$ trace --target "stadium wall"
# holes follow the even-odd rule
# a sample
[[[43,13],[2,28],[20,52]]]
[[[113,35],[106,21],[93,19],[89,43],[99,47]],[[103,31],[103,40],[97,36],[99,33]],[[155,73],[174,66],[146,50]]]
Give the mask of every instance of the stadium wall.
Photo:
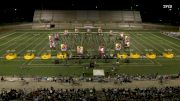
[[[108,29],[125,28],[141,29],[143,27],[141,26],[142,20],[139,11],[96,11],[90,10],[92,11],[86,10],[69,11],[59,10],[37,10],[34,12],[33,23],[33,28],[41,28],[39,29],[46,28],[50,28],[53,26],[54,26],[53,28],[61,29],[68,28],[82,27],[88,25],[96,26]]]

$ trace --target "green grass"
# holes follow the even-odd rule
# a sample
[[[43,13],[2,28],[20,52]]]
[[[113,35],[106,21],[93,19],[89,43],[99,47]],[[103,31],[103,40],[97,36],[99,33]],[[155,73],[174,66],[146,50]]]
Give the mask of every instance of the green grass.
[[[9,61],[4,59],[3,56],[9,51],[15,50],[19,57],[23,57],[23,54],[30,50],[34,50],[37,57],[42,53],[50,50],[49,47],[48,34],[56,33],[57,32],[61,32],[62,35],[62,30],[51,30],[47,31],[41,30],[42,31],[32,30],[21,30],[13,32],[0,34],[0,57],[1,55],[0,64],[0,75],[18,75],[35,76],[39,75],[44,76],[70,75],[74,74],[79,76],[84,72],[92,76],[92,69],[85,69],[84,67],[89,65],[90,59],[81,59],[81,64],[77,64],[78,60],[68,60],[66,66],[64,61],[60,60],[61,64],[53,64],[54,59],[48,60],[35,59],[33,60],[27,61],[23,59],[17,59]],[[104,63],[103,59],[97,60],[96,69],[103,69],[107,72],[111,72],[112,66],[116,66],[116,73],[138,74],[136,73],[143,74],[153,73],[166,74],[180,73],[180,57],[176,57],[172,59],[166,59],[162,57],[158,57],[158,58],[154,60],[146,59],[130,59],[130,64],[124,64],[124,60],[120,60],[120,65],[114,65],[117,59],[111,59],[109,63]],[[137,52],[141,54],[146,54],[147,50],[151,50],[159,56],[166,50],[169,49],[178,56],[180,55],[180,40],[174,39],[167,36],[163,35],[158,31],[124,31],[126,35],[129,35],[131,40],[131,45],[130,50],[133,52]],[[66,36],[60,35],[60,40],[57,44],[67,43],[69,48],[68,53],[73,53],[71,54],[76,55],[76,45],[80,45],[84,46],[84,53],[87,53],[91,55],[98,55],[98,48],[102,43],[105,45],[106,53],[107,54],[111,53],[109,50],[114,48],[115,43],[118,42],[116,34],[113,36],[109,42],[109,37],[107,33],[102,36],[96,35],[94,34],[90,35],[86,35],[83,33],[76,36],[71,34],[72,35]],[[59,48],[50,52],[55,56],[60,49],[60,45]],[[114,54],[118,53],[117,51],[113,51]],[[125,50],[121,50],[121,52],[126,52]],[[115,31],[120,32],[119,29]],[[108,30],[105,31],[109,32]],[[69,30],[72,31],[74,30]]]

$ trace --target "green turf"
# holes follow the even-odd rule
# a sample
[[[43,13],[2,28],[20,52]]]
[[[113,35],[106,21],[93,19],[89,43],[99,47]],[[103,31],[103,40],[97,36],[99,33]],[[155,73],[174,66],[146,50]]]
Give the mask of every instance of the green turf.
[[[80,75],[84,72],[92,76],[92,69],[83,68],[89,65],[90,59],[72,60],[68,60],[66,65],[64,60],[60,60],[60,64],[53,64],[53,59],[49,60],[33,59],[35,60],[26,61],[22,59],[17,59],[9,61],[3,58],[4,54],[10,51],[15,51],[19,57],[23,57],[23,54],[31,50],[33,50],[37,56],[44,52],[50,51],[49,46],[48,38],[48,34],[52,34],[60,31],[62,35],[62,30],[51,30],[47,31],[41,30],[42,31],[32,30],[21,30],[13,32],[0,34],[0,57],[1,55],[0,64],[0,75],[18,75],[35,76],[40,75],[47,76],[52,75],[50,76],[65,75]],[[130,64],[125,64],[123,60],[119,60],[120,64],[115,66],[116,60],[116,59],[109,60],[109,63],[104,63],[105,60],[97,60],[96,69],[103,69],[107,72],[111,72],[112,67],[114,66],[116,67],[116,72],[119,73],[135,74],[137,73],[141,74],[156,73],[165,74],[180,73],[180,57],[176,57],[172,59],[166,59],[162,57],[158,57],[158,58],[154,60],[146,59],[130,59]],[[137,52],[141,54],[144,54],[151,50],[159,56],[166,50],[170,50],[178,56],[180,55],[180,40],[174,39],[167,36],[163,35],[158,31],[124,31],[126,35],[130,36],[131,44],[130,50],[133,52]],[[119,51],[109,51],[114,48],[115,43],[118,42],[116,34],[109,39],[109,35],[106,33],[102,36],[94,34],[88,35],[82,33],[78,35],[69,34],[69,36],[65,36],[61,35],[59,40],[58,44],[64,43],[68,44],[69,49],[68,52],[74,55],[76,54],[76,46],[80,45],[84,46],[84,53],[91,55],[98,55],[98,47],[103,43],[106,50],[106,54],[112,53],[115,54]],[[54,57],[58,51],[59,53],[60,47],[56,50],[51,51]],[[127,50],[122,50],[119,52],[127,52]],[[114,31],[121,32],[119,29]],[[81,60],[81,64],[77,63]],[[72,29],[68,31],[73,31]]]

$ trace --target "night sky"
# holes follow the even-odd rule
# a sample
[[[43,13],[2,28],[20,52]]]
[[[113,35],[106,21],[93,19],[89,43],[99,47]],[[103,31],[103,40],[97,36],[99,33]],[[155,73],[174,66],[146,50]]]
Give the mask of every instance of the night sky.
[[[65,10],[137,10],[141,12],[141,14],[143,22],[148,22],[165,23],[169,23],[175,25],[179,25],[180,23],[180,0],[57,0],[59,1],[51,0],[22,0],[24,1],[18,0],[7,0],[3,1],[1,0],[0,7],[0,23],[15,22],[31,22],[33,18],[33,14],[35,9],[41,9],[46,10],[44,9]],[[163,8],[163,5],[172,5],[172,8]]]

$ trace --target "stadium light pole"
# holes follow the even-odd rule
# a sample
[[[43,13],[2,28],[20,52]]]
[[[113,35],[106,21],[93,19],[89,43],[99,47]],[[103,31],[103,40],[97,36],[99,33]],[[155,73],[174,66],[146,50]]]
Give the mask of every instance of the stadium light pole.
[[[133,0],[131,0],[131,10],[133,10]]]

